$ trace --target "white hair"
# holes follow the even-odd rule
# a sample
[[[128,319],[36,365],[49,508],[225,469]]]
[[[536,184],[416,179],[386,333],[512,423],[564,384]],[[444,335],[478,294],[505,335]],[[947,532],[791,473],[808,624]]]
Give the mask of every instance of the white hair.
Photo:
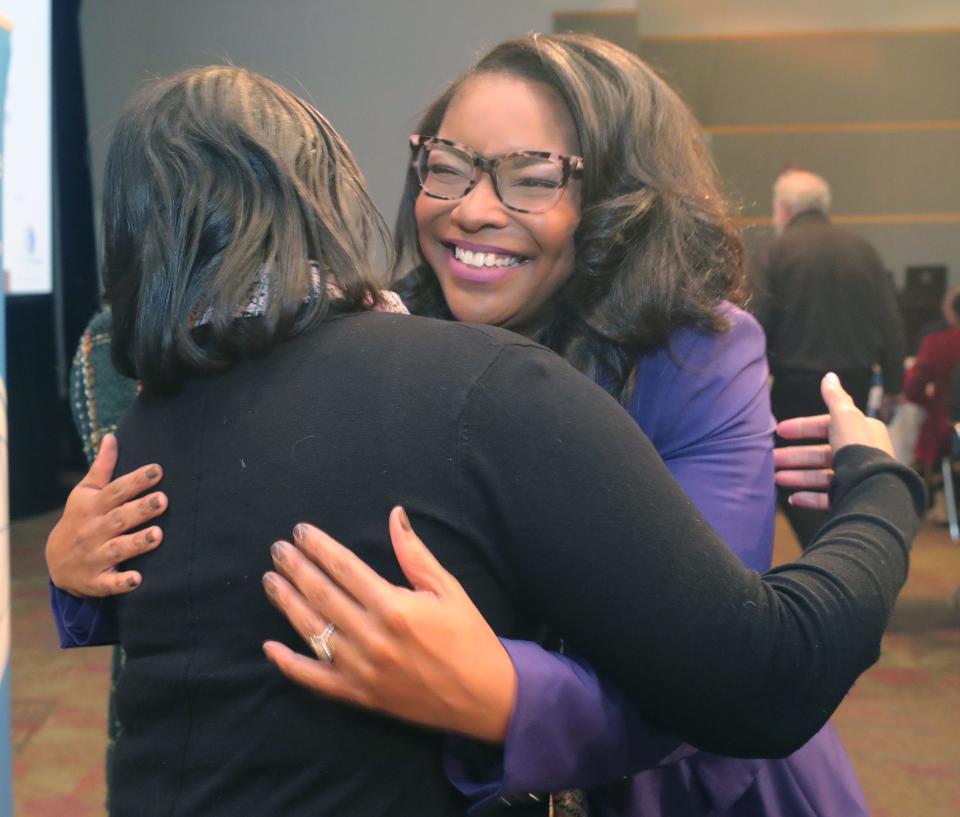
[[[780,175],[773,186],[774,202],[783,205],[793,216],[812,210],[828,213],[831,205],[831,196],[829,184],[820,176],[806,171],[792,170]]]

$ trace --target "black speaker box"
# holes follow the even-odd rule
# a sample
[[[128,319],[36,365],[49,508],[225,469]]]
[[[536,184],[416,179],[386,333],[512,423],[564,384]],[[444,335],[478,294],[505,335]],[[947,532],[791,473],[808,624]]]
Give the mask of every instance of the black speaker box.
[[[925,303],[935,303],[939,307],[946,291],[947,275],[947,267],[943,265],[925,265],[923,266],[910,266],[906,268],[906,275],[902,298],[904,302]]]
[[[919,346],[922,336],[927,332],[945,328],[946,324],[942,316],[942,303],[947,287],[947,267],[942,265],[907,266],[904,289],[900,292],[899,305],[904,324],[907,347],[910,354],[915,354]]]

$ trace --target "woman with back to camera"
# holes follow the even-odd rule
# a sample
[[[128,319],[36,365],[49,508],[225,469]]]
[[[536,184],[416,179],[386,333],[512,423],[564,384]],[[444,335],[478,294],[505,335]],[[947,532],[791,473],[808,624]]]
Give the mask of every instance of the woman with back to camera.
[[[689,385],[694,396],[684,395],[684,399],[692,401],[699,396],[705,398],[704,402],[713,402],[714,414],[709,419],[715,423],[715,427],[693,428],[700,436],[690,440],[684,440],[680,437],[675,451],[664,451],[669,460],[672,453],[676,473],[682,479],[687,469],[691,469],[699,454],[705,462],[705,467],[713,467],[717,475],[727,477],[731,484],[741,491],[734,502],[741,501],[744,493],[763,496],[763,489],[756,489],[761,480],[744,480],[742,475],[730,474],[730,469],[723,459],[739,449],[746,449],[760,452],[759,461],[763,462],[765,457],[769,457],[767,441],[757,443],[757,439],[765,432],[769,423],[769,414],[762,415],[760,425],[751,425],[751,417],[755,419],[766,411],[765,394],[760,387],[743,394],[733,395],[729,404],[716,404],[716,396],[729,396],[729,392],[725,392],[724,385],[732,391],[737,384],[747,380],[749,385],[762,382],[757,368],[762,369],[762,364],[756,361],[762,360],[762,345],[755,358],[747,357],[733,364],[735,368],[734,375],[725,375],[730,378],[730,383],[724,384],[722,374],[719,383],[704,374],[696,365],[699,361],[711,362],[718,353],[717,348],[711,348],[706,351],[700,350],[702,336],[707,339],[704,343],[709,346],[718,347],[726,341],[730,344],[737,344],[748,347],[759,343],[757,334],[752,334],[752,325],[742,314],[731,309],[725,312],[734,327],[725,335],[719,334],[700,336],[693,332],[684,333],[679,329],[686,324],[701,325],[714,323],[714,312],[723,296],[734,290],[739,273],[739,245],[735,239],[731,242],[723,220],[722,208],[712,212],[713,204],[704,205],[709,199],[700,199],[698,194],[705,190],[708,197],[712,189],[709,174],[705,177],[707,184],[703,187],[704,180],[695,176],[691,179],[683,179],[683,173],[672,167],[663,151],[671,138],[676,140],[678,132],[683,133],[686,126],[687,143],[678,142],[672,146],[689,162],[690,151],[694,157],[702,154],[702,149],[695,141],[691,142],[695,135],[686,112],[680,106],[679,110],[684,118],[677,119],[677,109],[669,106],[680,104],[672,99],[672,95],[655,82],[651,91],[656,91],[654,101],[667,107],[667,112],[664,116],[667,121],[658,123],[658,127],[653,129],[653,136],[658,137],[653,140],[652,155],[656,161],[652,161],[653,168],[644,168],[641,161],[639,170],[647,172],[646,188],[633,189],[633,194],[638,200],[632,204],[646,205],[648,209],[622,207],[634,216],[634,222],[627,218],[621,224],[607,225],[612,233],[619,229],[637,238],[648,230],[656,236],[657,231],[664,232],[676,231],[678,238],[686,238],[682,231],[683,223],[696,227],[699,223],[702,228],[703,252],[694,259],[690,259],[681,255],[670,257],[670,262],[683,261],[689,263],[692,280],[684,280],[683,276],[679,276],[679,282],[667,282],[670,284],[679,283],[678,289],[688,296],[692,290],[696,294],[697,284],[701,287],[700,311],[694,308],[697,304],[697,298],[685,302],[680,298],[682,308],[672,311],[664,307],[664,302],[668,305],[675,304],[678,299],[677,292],[671,292],[670,287],[663,287],[663,291],[655,293],[662,296],[662,302],[658,304],[656,298],[650,298],[648,293],[642,290],[644,280],[631,280],[631,272],[634,279],[639,278],[638,272],[644,272],[649,275],[651,265],[646,257],[642,257],[642,263],[630,258],[630,253],[623,253],[628,259],[634,261],[633,267],[619,258],[613,259],[601,257],[597,258],[598,248],[603,247],[602,243],[596,240],[592,243],[584,238],[596,237],[601,231],[596,229],[597,222],[617,215],[618,207],[594,207],[598,201],[616,201],[616,193],[627,196],[623,191],[617,191],[596,172],[587,172],[591,166],[591,159],[596,159],[592,164],[593,168],[600,167],[604,155],[596,150],[599,139],[589,128],[595,128],[602,124],[615,127],[617,120],[612,118],[603,122],[575,122],[572,130],[580,130],[588,136],[594,136],[593,141],[576,134],[567,144],[573,144],[573,148],[563,145],[537,144],[530,142],[514,144],[516,149],[549,148],[546,152],[558,153],[569,158],[579,150],[586,154],[585,159],[584,177],[580,181],[574,176],[570,182],[570,193],[565,193],[553,204],[553,209],[543,212],[541,221],[553,226],[558,222],[557,213],[566,218],[566,228],[551,232],[540,228],[535,218],[528,218],[526,224],[534,223],[535,229],[527,229],[529,235],[533,237],[525,246],[502,246],[502,243],[491,245],[496,249],[512,251],[515,255],[504,253],[489,253],[500,256],[493,258],[492,264],[488,264],[487,251],[482,242],[474,242],[473,250],[468,246],[471,242],[463,242],[455,247],[444,247],[444,252],[459,253],[459,261],[466,267],[472,267],[474,271],[465,270],[458,276],[449,276],[445,283],[443,273],[446,269],[454,269],[452,264],[447,264],[439,255],[439,247],[424,248],[429,259],[431,250],[435,251],[438,259],[434,266],[440,278],[446,300],[455,316],[464,319],[479,319],[503,323],[509,326],[522,329],[540,339],[547,341],[553,348],[565,353],[581,367],[599,376],[603,376],[608,386],[621,397],[636,397],[636,406],[628,404],[637,419],[649,430],[656,441],[657,433],[663,429],[655,427],[656,416],[644,425],[644,420],[636,415],[648,410],[658,409],[662,412],[668,410],[673,413],[678,413],[686,408],[689,415],[689,408],[670,401],[668,395],[664,396],[664,405],[660,405],[658,398],[642,399],[650,393],[646,392],[637,395],[636,389],[631,394],[629,381],[633,375],[634,362],[645,350],[661,348],[659,354],[648,354],[642,361],[636,373],[636,379],[643,384],[645,370],[650,383],[660,385],[664,374],[675,379],[680,378],[685,374],[693,381],[693,389]],[[518,219],[522,228],[525,224],[520,216],[513,216],[506,212],[509,208],[495,197],[488,176],[481,175],[474,190],[460,200],[465,209],[470,209],[462,223],[463,229],[469,232],[469,225],[474,224],[477,217],[481,219],[479,232],[501,234],[511,225],[499,226],[497,220],[487,223],[482,219],[502,219],[505,212],[508,218]],[[514,299],[499,297],[504,293],[495,291],[492,297],[484,295],[484,280],[470,280],[470,276],[478,276],[476,270],[480,268],[475,255],[483,253],[483,268],[502,268],[510,266],[520,267],[523,272],[543,273],[532,289],[519,292],[520,297]],[[619,67],[634,68],[617,48],[604,53],[604,48],[611,49],[607,44],[603,44],[603,48],[585,38],[541,38],[541,43],[536,47],[544,49],[553,57],[554,65],[558,62],[557,52],[562,52],[566,49],[568,58],[575,54],[578,48],[582,51],[581,59],[591,58],[596,63],[600,63],[601,58],[605,58],[608,65],[622,63]],[[509,82],[511,71],[503,70],[499,72],[508,76],[498,76],[498,71],[491,69],[489,63],[484,71],[491,76],[475,77],[471,82],[483,85],[482,80],[502,79],[500,90],[507,86],[513,86],[513,90],[518,90],[517,86],[524,86],[527,91],[533,90],[532,99],[525,100],[535,109],[539,106],[537,121],[546,122],[552,117],[562,119],[562,103],[559,111],[555,100],[548,95],[544,98],[541,88],[536,85],[536,81],[520,80]],[[686,242],[675,240],[671,249],[668,242],[643,241],[634,240],[632,249],[637,253],[645,252],[656,258],[664,253],[665,246],[675,254],[686,248]],[[674,365],[670,369],[670,355],[663,348],[664,337],[673,334],[674,345],[680,347],[679,354],[687,358],[688,370]],[[734,420],[739,416],[739,412],[733,412],[724,420],[719,408],[732,409],[735,400],[739,400],[754,408],[739,427],[733,427]],[[638,313],[645,318],[641,331],[636,333],[639,337],[630,338],[626,332],[617,333],[617,311],[625,312],[623,326],[636,325],[635,317]],[[587,264],[578,264],[575,274],[572,269],[573,235],[578,226],[576,253],[582,258],[594,263],[593,269]],[[485,144],[469,144],[468,147],[481,154],[498,156],[511,150],[492,149]],[[722,530],[723,516],[729,516],[730,503],[729,498],[724,511],[717,510],[714,524]],[[685,222],[677,218],[678,205],[684,205],[694,215]],[[715,253],[713,242],[725,247],[719,254],[721,259],[714,258],[712,266],[709,262],[710,257]],[[519,308],[517,314],[503,313],[497,314],[495,310],[505,304],[509,308]],[[705,479],[692,482],[688,488],[703,492]],[[580,193],[582,197],[582,208],[579,202],[571,202],[572,194],[581,184]],[[442,143],[429,143],[429,153],[436,156],[435,149],[442,149],[441,146],[453,147]],[[681,195],[671,188],[673,183],[679,180],[686,183],[686,187],[681,189]],[[488,306],[493,310],[489,315],[480,314],[472,315],[470,310],[475,308],[481,311]],[[471,134],[469,139],[463,137],[451,141],[483,142],[483,137],[475,138]],[[482,116],[465,116],[464,121],[485,121]],[[557,133],[566,131],[566,137],[570,136],[570,127],[563,127],[561,122],[561,126],[555,129]],[[443,158],[447,160],[458,158],[458,154],[449,150]],[[460,99],[461,105],[469,107],[470,97],[466,92],[462,95],[468,99]],[[524,681],[523,665],[518,662],[518,669],[521,685]],[[426,295],[436,295],[436,287],[425,286]],[[596,304],[603,294],[610,295],[605,304]],[[668,215],[658,218],[658,207],[667,210]],[[761,542],[758,552],[762,553],[763,547],[769,548],[769,538],[765,542]],[[604,338],[603,331],[615,337],[616,343]],[[707,214],[712,217],[704,219],[701,211],[702,207],[707,207]],[[562,308],[571,303],[576,303],[580,309]],[[512,95],[497,93],[501,102]],[[634,284],[639,292],[630,292],[629,284]],[[710,460],[711,448],[719,455]],[[543,320],[551,314],[549,310],[553,309],[553,320]],[[699,502],[709,511],[710,502]],[[625,318],[633,316],[635,322],[631,325]],[[587,147],[580,148],[576,141],[587,143]],[[553,141],[553,135],[546,135],[544,141]],[[759,411],[757,408],[759,395],[763,395]],[[761,516],[772,512],[772,505],[769,510],[761,511]],[[540,304],[550,309],[539,310],[535,308]],[[753,538],[762,540],[763,536],[757,538],[755,531],[751,531]],[[708,166],[701,156],[701,164],[709,170]],[[565,113],[569,120],[572,112],[572,108]],[[521,121],[523,116],[516,116],[512,121]],[[609,157],[607,167],[615,165]],[[594,218],[593,229],[588,229],[591,225],[590,218]],[[567,207],[566,213],[562,208],[573,203],[573,208]],[[714,242],[707,241],[707,236],[713,236]],[[661,367],[654,374],[653,365]],[[513,75],[521,74],[520,70],[514,70]],[[425,225],[430,217],[428,213],[424,220]],[[634,303],[630,302],[631,296],[636,296]],[[684,446],[681,442],[688,442],[692,445]],[[678,146],[688,151],[685,155]],[[512,177],[523,181],[523,176]],[[502,166],[497,171],[502,176]],[[705,472],[701,471],[699,477],[705,476]],[[583,780],[584,783],[600,781]],[[594,74],[600,73],[594,66]],[[624,252],[621,248],[617,247],[617,252]],[[562,717],[562,713],[557,713],[555,717]],[[609,145],[612,140],[608,140],[604,145]],[[628,273],[619,273],[621,268]],[[605,281],[602,276],[605,272],[607,276]],[[621,201],[621,205],[632,203]],[[758,461],[755,453],[753,462]],[[689,173],[690,168],[686,167],[685,172]],[[446,202],[453,208],[453,202]],[[587,148],[594,147],[593,153]],[[527,52],[533,50],[528,45]],[[693,272],[701,276],[699,280]],[[753,434],[743,433],[753,430]],[[481,66],[480,74],[485,73]],[[413,302],[417,303],[418,299],[414,297]],[[696,443],[701,446],[698,452]],[[725,442],[728,449],[722,448]],[[623,184],[628,186],[629,179]],[[479,94],[482,103],[483,94]],[[446,132],[440,136],[449,136]],[[503,212],[497,212],[498,206]],[[514,238],[518,232],[514,229]],[[660,269],[665,269],[669,265],[665,265]],[[737,408],[742,412],[742,405]],[[418,216],[420,205],[418,199]],[[574,277],[568,279],[572,272]],[[496,289],[490,286],[485,289]],[[648,83],[654,81],[647,78]],[[658,115],[662,112],[654,110]],[[518,167],[517,173],[523,169]],[[741,482],[737,486],[737,478]],[[716,243],[717,238],[723,239]],[[636,186],[635,178],[632,183]],[[509,191],[505,196],[510,197]],[[465,254],[471,253],[470,258]],[[708,262],[704,264],[704,257]],[[509,750],[507,756],[511,756]]]

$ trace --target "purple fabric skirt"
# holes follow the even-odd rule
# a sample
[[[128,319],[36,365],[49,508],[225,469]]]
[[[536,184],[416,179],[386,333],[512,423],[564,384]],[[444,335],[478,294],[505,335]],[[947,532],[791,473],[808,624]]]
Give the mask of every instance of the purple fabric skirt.
[[[671,765],[636,774],[627,781],[590,791],[591,817],[768,817],[869,817],[865,799],[847,754],[834,727],[829,723],[802,748],[787,758],[778,760],[748,760],[724,757],[701,752]]]

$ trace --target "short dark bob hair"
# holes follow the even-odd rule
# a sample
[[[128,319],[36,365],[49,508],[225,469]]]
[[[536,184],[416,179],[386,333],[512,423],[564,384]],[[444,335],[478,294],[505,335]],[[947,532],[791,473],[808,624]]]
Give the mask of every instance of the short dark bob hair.
[[[575,235],[575,271],[547,307],[550,311],[536,340],[559,352],[584,373],[608,383],[611,392],[623,401],[630,395],[637,358],[666,345],[672,332],[683,326],[717,333],[728,326],[717,309],[723,299],[744,303],[743,244],[720,190],[715,168],[703,142],[700,126],[678,95],[641,59],[608,41],[582,34],[520,36],[497,45],[457,79],[429,106],[418,127],[419,134],[436,135],[452,99],[476,76],[498,72],[548,86],[564,101],[574,123],[584,163],[581,191],[581,220]],[[419,251],[415,213],[419,184],[412,167],[407,174],[395,231],[396,249],[394,277],[413,312],[451,318],[437,279]]]
[[[174,392],[186,376],[221,370],[238,358],[261,353],[323,318],[332,302],[347,309],[367,309],[381,301],[380,291],[369,265],[371,239],[387,239],[383,221],[368,195],[361,174],[342,138],[314,107],[273,81],[240,68],[216,66],[196,69],[149,83],[134,97],[119,119],[109,148],[104,184],[104,288],[113,313],[112,347],[115,365],[124,374],[139,379],[147,391]],[[254,320],[239,317],[256,299]]]

